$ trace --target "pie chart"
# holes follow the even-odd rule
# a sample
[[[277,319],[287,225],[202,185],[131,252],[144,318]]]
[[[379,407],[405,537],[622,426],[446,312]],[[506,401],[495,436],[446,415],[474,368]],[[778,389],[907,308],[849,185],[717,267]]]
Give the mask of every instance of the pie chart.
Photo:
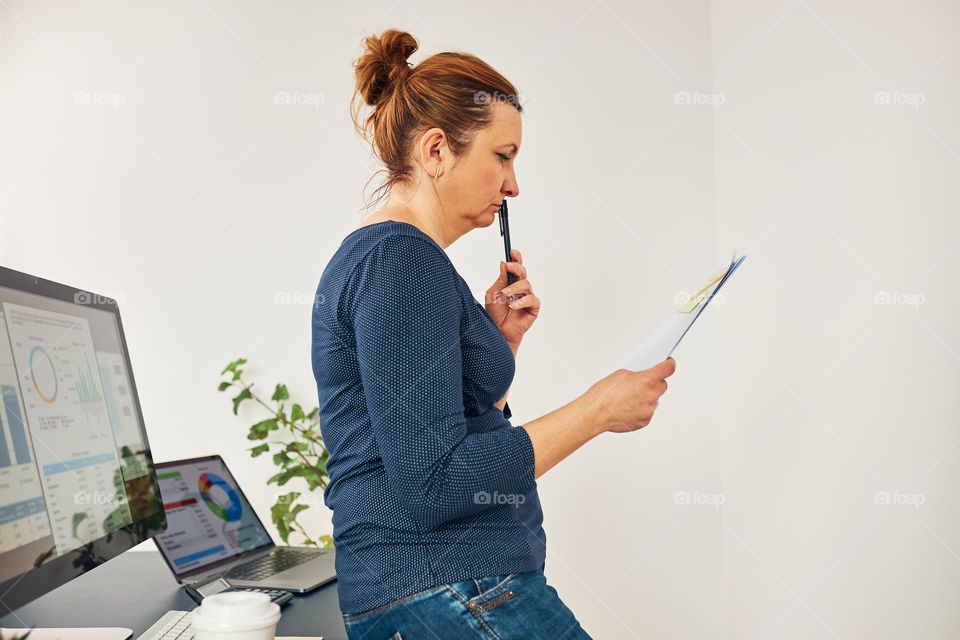
[[[214,473],[204,472],[198,477],[198,488],[203,501],[214,515],[227,522],[231,522],[239,520],[242,514],[242,506],[236,491],[225,481]]]

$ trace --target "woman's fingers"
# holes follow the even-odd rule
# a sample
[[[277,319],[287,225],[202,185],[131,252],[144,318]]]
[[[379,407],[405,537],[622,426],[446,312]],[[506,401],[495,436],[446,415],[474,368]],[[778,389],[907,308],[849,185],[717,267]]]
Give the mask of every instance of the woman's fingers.
[[[525,279],[527,276],[527,271],[525,267],[518,261],[505,262],[507,271],[518,277],[518,279]],[[513,253],[517,254],[519,253],[513,250]]]
[[[531,284],[529,280],[520,280],[511,285],[503,289],[500,294],[505,300],[510,308],[516,309],[540,306],[540,299],[534,295]]]
[[[508,306],[513,309],[534,308],[539,309],[541,305],[540,299],[535,295],[529,292],[528,294],[509,303]]]
[[[512,284],[502,289],[500,293],[501,293],[505,296],[509,297],[513,295],[520,294],[532,293],[532,286],[529,280],[525,279],[521,279],[516,281]]]
[[[508,273],[516,276],[515,282],[495,293],[505,298],[512,309],[540,306],[539,298],[533,295],[532,285],[527,278],[527,270],[522,264],[522,255],[519,250],[511,249],[512,261],[503,263]]]

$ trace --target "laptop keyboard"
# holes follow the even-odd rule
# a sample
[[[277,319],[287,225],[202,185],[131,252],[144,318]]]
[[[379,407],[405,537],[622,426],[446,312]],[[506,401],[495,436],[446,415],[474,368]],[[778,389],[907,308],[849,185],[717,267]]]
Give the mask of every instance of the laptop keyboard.
[[[278,547],[269,554],[260,557],[237,566],[228,571],[225,575],[226,579],[249,580],[260,580],[279,573],[290,568],[311,560],[323,554],[321,551],[306,549],[294,549]]]

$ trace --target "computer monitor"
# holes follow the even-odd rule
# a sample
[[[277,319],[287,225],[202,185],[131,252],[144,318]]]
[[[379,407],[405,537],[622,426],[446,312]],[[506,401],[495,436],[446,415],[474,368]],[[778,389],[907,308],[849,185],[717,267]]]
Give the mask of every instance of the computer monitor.
[[[165,530],[166,520],[117,304],[113,299],[0,267],[0,615],[4,615]]]

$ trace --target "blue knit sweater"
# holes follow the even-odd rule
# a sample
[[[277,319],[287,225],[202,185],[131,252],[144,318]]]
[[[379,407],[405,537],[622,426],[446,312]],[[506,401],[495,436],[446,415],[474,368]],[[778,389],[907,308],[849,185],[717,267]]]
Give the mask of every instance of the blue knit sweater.
[[[312,321],[312,363],[318,389],[322,436],[331,455],[326,465],[331,479],[323,497],[332,513],[340,605],[343,613],[359,613],[437,585],[478,577],[536,570],[544,565],[546,539],[534,474],[534,454],[527,430],[511,425],[509,406],[503,412],[494,405],[509,389],[515,372],[514,358],[505,340],[440,246],[412,224],[388,220],[362,227],[347,235],[321,275]]]

